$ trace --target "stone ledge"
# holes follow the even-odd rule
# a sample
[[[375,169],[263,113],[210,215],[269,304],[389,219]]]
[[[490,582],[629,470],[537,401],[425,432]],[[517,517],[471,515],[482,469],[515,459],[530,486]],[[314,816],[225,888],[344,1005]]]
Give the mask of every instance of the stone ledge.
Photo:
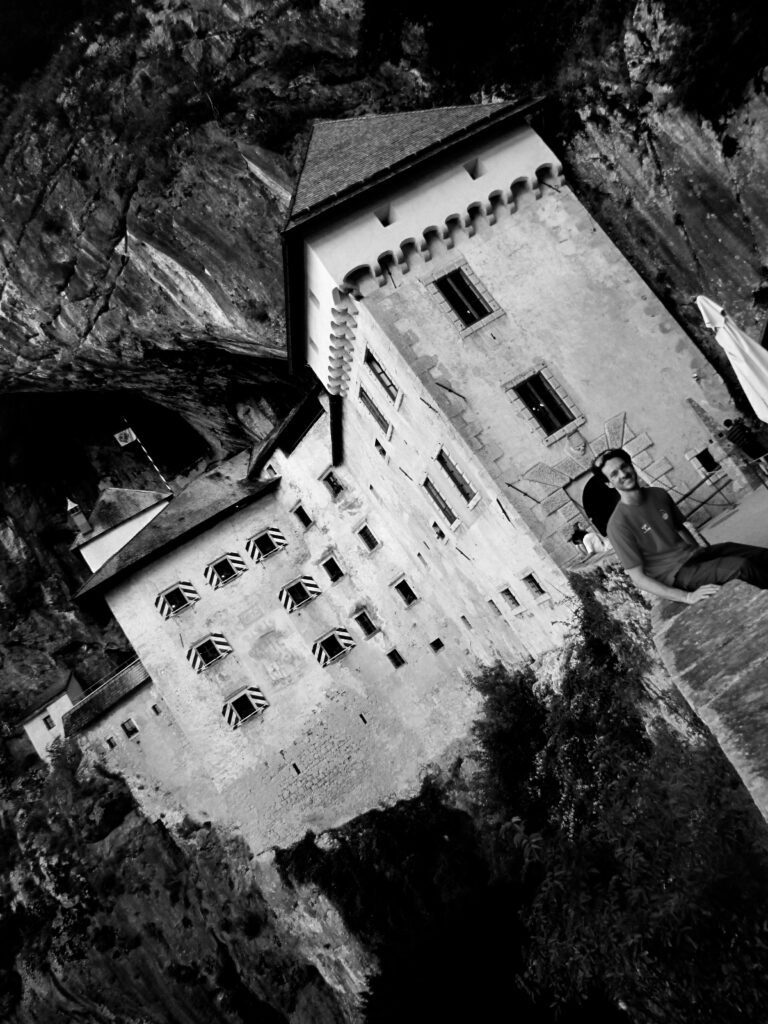
[[[740,581],[725,585],[715,597],[691,607],[664,601],[656,603],[652,613],[654,639],[661,658],[677,687],[694,710],[710,729],[750,792],[761,813],[768,821],[768,591],[761,591]]]

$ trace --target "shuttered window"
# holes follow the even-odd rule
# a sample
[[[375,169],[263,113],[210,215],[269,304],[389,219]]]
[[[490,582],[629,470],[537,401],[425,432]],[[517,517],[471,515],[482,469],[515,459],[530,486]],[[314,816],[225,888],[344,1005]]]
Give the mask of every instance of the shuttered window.
[[[282,605],[289,613],[309,602],[321,593],[321,589],[311,576],[302,576],[281,589],[278,596]]]
[[[226,722],[232,729],[236,729],[247,720],[263,712],[270,705],[258,687],[250,686],[239,693],[229,698],[222,706],[222,714]]]
[[[239,554],[232,552],[228,552],[206,566],[203,574],[206,581],[209,585],[216,589],[234,580],[244,573],[247,569],[245,562]]]
[[[200,672],[216,662],[222,659],[232,652],[232,648],[222,634],[215,633],[210,635],[191,646],[186,653],[187,660],[196,672]]]
[[[332,631],[317,639],[312,647],[312,653],[320,664],[324,667],[340,658],[356,646],[354,641],[348,631],[342,627],[338,627]]]
[[[195,602],[199,600],[199,594],[189,581],[180,581],[157,596],[155,600],[155,606],[165,620],[189,607]]]
[[[246,551],[255,562],[259,562],[287,546],[287,542],[283,533],[274,526],[252,537],[246,542]]]

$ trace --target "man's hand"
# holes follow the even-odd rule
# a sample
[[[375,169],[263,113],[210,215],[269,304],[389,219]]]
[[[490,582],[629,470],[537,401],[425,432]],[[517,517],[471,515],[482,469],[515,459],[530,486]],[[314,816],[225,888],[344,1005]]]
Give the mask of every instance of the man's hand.
[[[687,593],[686,604],[695,604],[708,599],[716,595],[722,586],[715,584],[708,584],[700,587],[694,591]]]

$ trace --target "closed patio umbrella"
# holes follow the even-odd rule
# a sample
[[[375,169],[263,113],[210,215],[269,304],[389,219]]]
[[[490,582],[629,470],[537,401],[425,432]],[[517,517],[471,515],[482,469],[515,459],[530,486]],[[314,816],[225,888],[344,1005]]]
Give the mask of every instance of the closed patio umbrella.
[[[706,326],[714,331],[716,339],[727,354],[742,387],[756,415],[768,424],[768,350],[762,348],[735,324],[724,308],[703,295],[698,295],[696,301]]]

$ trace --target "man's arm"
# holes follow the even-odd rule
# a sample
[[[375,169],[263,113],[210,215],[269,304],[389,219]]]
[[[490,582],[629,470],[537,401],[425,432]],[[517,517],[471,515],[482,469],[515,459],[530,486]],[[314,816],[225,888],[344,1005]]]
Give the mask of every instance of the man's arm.
[[[647,575],[640,566],[626,570],[632,581],[639,589],[668,600],[688,604],[694,604],[711,597],[719,591],[720,586],[716,584],[707,584],[694,591],[688,592],[676,587],[669,586]]]

